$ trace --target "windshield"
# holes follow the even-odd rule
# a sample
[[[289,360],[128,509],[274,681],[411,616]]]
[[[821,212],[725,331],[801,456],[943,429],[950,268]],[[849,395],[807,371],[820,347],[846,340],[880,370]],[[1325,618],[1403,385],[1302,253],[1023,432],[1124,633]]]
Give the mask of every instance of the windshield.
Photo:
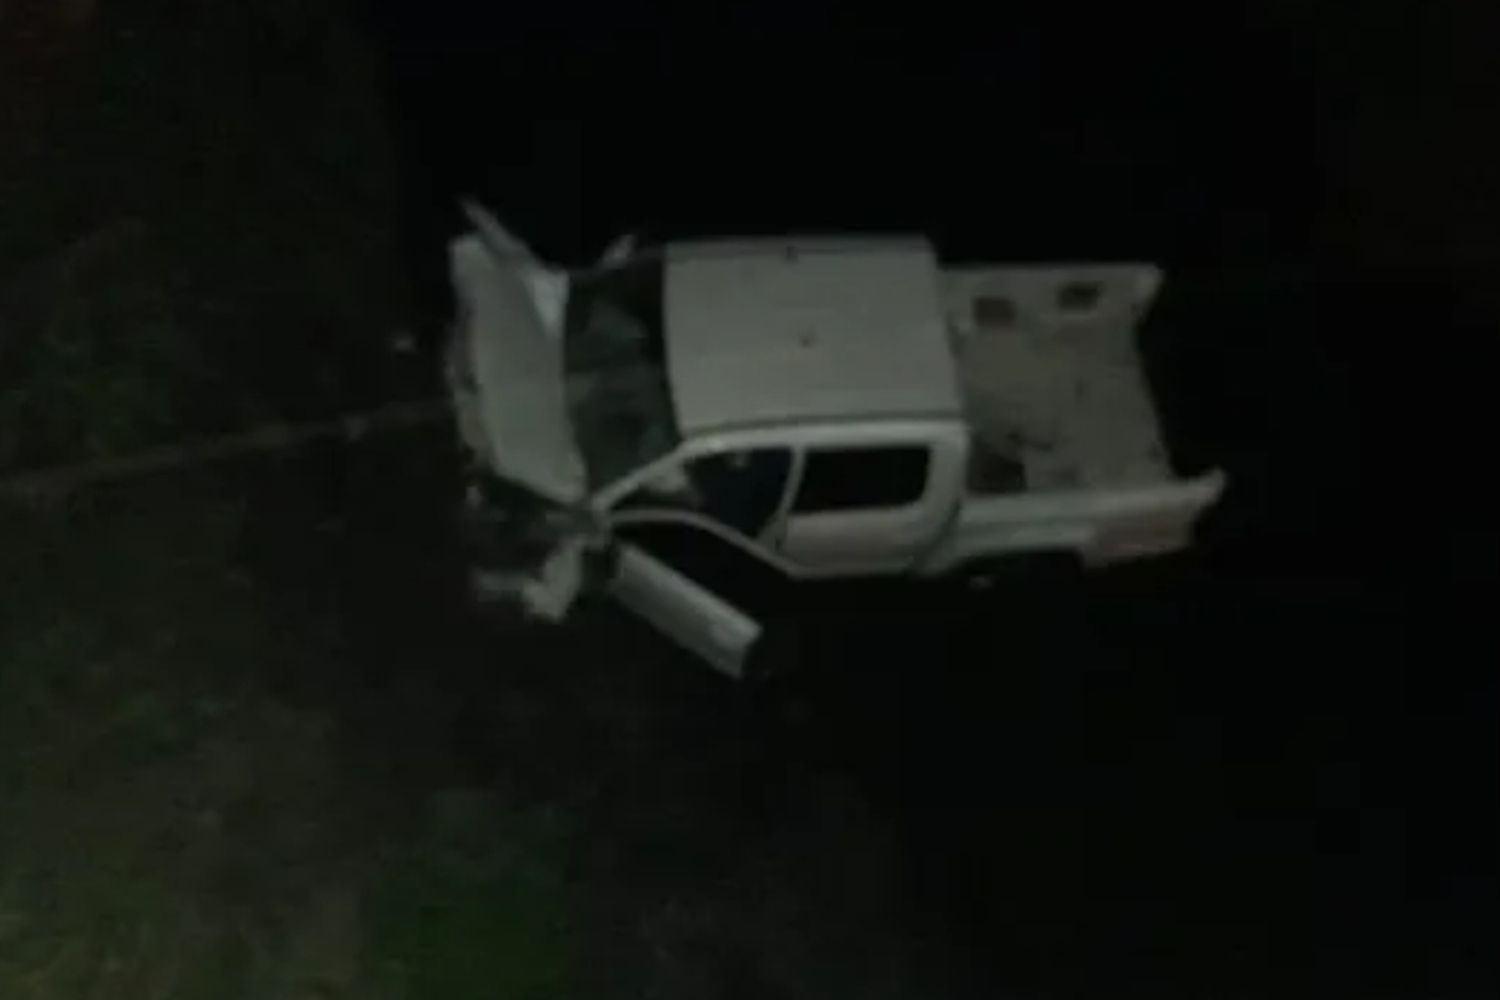
[[[592,489],[599,489],[648,462],[669,453],[680,441],[673,413],[667,379],[662,322],[663,263],[658,259],[649,259],[575,276],[566,308],[564,355],[570,416]]]

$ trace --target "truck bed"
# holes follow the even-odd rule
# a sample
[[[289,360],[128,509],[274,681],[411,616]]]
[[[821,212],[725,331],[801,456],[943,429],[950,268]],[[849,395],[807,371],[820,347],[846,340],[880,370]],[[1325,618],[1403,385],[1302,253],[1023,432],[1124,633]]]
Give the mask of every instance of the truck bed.
[[[1160,280],[1155,268],[1143,265],[1083,265],[1079,266],[954,268],[943,272],[944,301],[972,442],[967,489],[980,496],[1022,492],[1058,492],[1161,484],[1173,480],[1135,342],[1135,328]]]

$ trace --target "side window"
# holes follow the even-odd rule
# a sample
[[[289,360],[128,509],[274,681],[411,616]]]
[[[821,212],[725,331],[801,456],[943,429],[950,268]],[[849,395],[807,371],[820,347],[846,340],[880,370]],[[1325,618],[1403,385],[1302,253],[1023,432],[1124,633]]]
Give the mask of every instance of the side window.
[[[752,538],[760,534],[776,511],[785,492],[791,468],[791,453],[789,449],[756,449],[702,457],[689,464],[687,472],[699,496],[704,513]]]
[[[684,467],[667,471],[657,481],[647,484],[621,502],[620,507],[672,507],[697,511],[751,538],[758,537],[775,513],[786,490],[792,462],[790,449],[770,448],[739,451],[699,457]]]
[[[909,505],[921,499],[926,491],[931,455],[930,446],[890,446],[807,450],[800,488],[793,505],[793,511],[805,513],[865,509],[885,509]]]

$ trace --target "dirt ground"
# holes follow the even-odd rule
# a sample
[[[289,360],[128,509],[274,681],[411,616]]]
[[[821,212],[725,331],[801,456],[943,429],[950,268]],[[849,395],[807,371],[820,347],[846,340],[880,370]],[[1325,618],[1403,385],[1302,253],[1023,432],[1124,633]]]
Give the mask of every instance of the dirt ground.
[[[256,463],[119,488],[57,506],[5,512],[2,867],[0,988],[6,996],[306,996],[811,995],[860,981],[874,995],[900,995],[902,957],[887,838],[861,798],[837,774],[788,768],[730,690],[629,621],[597,608],[571,633],[489,625],[462,614],[459,566],[444,547],[444,438],[423,434],[342,454]],[[390,486],[418,472],[415,488]]]

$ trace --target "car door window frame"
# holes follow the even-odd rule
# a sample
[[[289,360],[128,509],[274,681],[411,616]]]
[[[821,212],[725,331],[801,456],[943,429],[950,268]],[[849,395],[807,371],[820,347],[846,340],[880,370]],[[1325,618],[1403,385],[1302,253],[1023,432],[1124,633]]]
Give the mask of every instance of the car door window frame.
[[[699,492],[702,500],[701,512],[752,539],[763,541],[771,534],[774,522],[787,500],[795,458],[794,448],[783,445],[750,447],[700,454],[687,460],[682,467],[685,474]],[[734,523],[724,516],[723,501],[736,487],[731,480],[736,473],[745,477],[738,485],[746,499],[760,501],[756,506],[747,506],[746,511],[754,515],[748,526]],[[707,466],[695,469],[699,465],[725,459],[732,456],[744,456],[747,463],[742,469],[727,468],[727,474]],[[750,474],[754,472],[763,476],[768,469],[772,475],[759,483]],[[765,485],[773,485],[774,489],[761,494],[754,492]],[[714,474],[724,477],[716,484],[711,481]],[[705,489],[705,478],[715,489]],[[751,463],[772,463],[762,464],[759,471]],[[722,490],[725,485],[731,486],[729,493]]]
[[[769,560],[775,562],[773,550],[783,526],[801,475],[801,447],[782,440],[747,439],[731,443],[721,442],[709,447],[685,447],[644,466],[596,494],[591,503],[595,512],[610,524],[637,522],[643,517],[661,517],[670,513],[695,515],[693,519],[713,524],[723,533],[731,535]],[[689,465],[698,459],[728,452],[759,450],[781,450],[788,453],[789,462],[777,502],[756,535],[751,536],[694,508],[665,503],[654,505],[647,503],[628,508],[622,507],[632,496],[642,491],[654,480],[674,472],[686,478]]]
[[[803,579],[904,572],[912,567],[922,551],[923,541],[915,537],[899,542],[902,536],[935,534],[954,511],[945,500],[941,505],[934,499],[961,466],[963,426],[955,421],[922,419],[862,422],[856,425],[818,427],[798,440],[799,464],[791,497],[781,519],[781,532],[775,542],[777,554]],[[817,511],[796,511],[796,499],[806,484],[808,454],[821,450],[856,450],[867,447],[909,446],[925,449],[929,455],[921,494],[913,501],[895,506],[852,507]]]

